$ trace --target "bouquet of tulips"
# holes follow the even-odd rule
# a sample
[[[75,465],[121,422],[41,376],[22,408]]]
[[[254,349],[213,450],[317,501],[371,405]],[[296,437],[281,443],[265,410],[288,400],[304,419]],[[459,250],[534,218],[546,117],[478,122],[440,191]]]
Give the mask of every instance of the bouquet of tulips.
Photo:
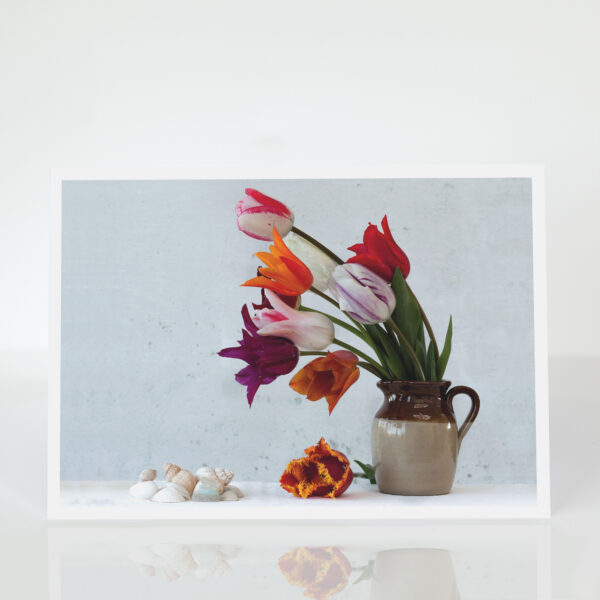
[[[344,260],[318,241],[294,225],[294,215],[286,205],[253,189],[245,189],[246,195],[236,206],[237,225],[242,232],[256,239],[273,242],[268,251],[257,252],[256,256],[265,266],[259,267],[257,275],[241,285],[261,288],[261,301],[252,305],[252,312],[246,304],[242,309],[244,327],[239,345],[221,350],[218,355],[243,360],[248,364],[236,374],[236,380],[247,388],[247,398],[250,406],[259,387],[293,371],[302,357],[317,356],[291,377],[290,386],[311,401],[326,399],[330,414],[342,396],[358,378],[361,368],[383,380],[437,381],[442,379],[451,351],[452,323],[451,317],[441,352],[425,313],[406,281],[410,268],[408,257],[394,240],[385,215],[381,223],[382,231],[370,223],[365,229],[362,242],[348,248],[354,255]],[[338,313],[338,317],[311,307],[304,302],[307,291],[325,299]],[[365,352],[335,337],[335,325],[352,333],[365,343]]]

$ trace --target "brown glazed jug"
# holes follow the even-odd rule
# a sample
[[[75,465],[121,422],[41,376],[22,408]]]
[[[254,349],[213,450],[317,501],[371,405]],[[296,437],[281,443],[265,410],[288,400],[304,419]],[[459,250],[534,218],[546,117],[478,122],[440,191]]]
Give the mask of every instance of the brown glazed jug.
[[[384,402],[376,414],[372,426],[372,451],[376,482],[381,492],[398,495],[440,495],[449,493],[454,481],[459,450],[462,441],[478,414],[480,402],[477,393],[469,387],[459,386],[450,389],[451,381],[424,382],[410,381],[389,381],[381,380],[377,384],[384,394]],[[458,394],[467,394],[471,399],[471,408],[463,424],[458,429],[451,400]]]

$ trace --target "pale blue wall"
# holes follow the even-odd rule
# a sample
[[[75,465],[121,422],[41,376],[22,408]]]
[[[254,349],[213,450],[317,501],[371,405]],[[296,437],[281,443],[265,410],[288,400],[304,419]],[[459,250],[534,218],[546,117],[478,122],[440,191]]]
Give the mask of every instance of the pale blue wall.
[[[289,375],[259,390],[251,410],[246,404],[245,391],[232,377],[244,364],[215,355],[220,348],[234,344],[240,335],[242,304],[258,298],[258,291],[238,286],[254,274],[258,263],[252,254],[266,245],[238,233],[232,209],[248,185],[286,202],[296,213],[296,224],[346,257],[345,247],[359,241],[367,221],[378,222],[386,212],[396,238],[412,260],[409,281],[428,313],[439,338],[443,337],[450,312],[454,319],[454,347],[446,375],[453,383],[470,385],[479,391],[483,405],[478,419],[464,442],[456,482],[535,482],[535,430],[531,218],[531,185],[524,179],[464,180],[378,180],[66,182],[63,189],[62,355],[62,476],[66,479],[132,479],[144,467],[159,467],[167,460],[195,469],[204,462],[233,468],[238,479],[276,480],[289,460],[323,437],[351,458],[370,461],[370,422],[381,401],[373,376],[365,372],[329,417],[324,402],[310,403],[288,388]],[[319,305],[307,295],[306,304]]]

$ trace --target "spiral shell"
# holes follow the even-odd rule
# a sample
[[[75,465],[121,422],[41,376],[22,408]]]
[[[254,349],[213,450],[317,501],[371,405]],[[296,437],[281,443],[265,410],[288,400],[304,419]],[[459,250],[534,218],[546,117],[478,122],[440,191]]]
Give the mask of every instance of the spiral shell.
[[[189,471],[184,469],[179,471],[172,477],[171,482],[176,483],[182,486],[187,490],[189,495],[191,496],[198,481],[198,477]]]
[[[141,472],[139,476],[139,480],[140,482],[147,481],[151,481],[155,480],[157,475],[157,471],[153,469],[146,469]]]
[[[214,470],[216,475],[223,483],[226,486],[233,480],[234,474],[231,470],[222,468],[217,466]]]
[[[225,489],[225,485],[215,472],[215,470],[209,467],[203,467],[196,472],[198,479],[200,489],[201,488],[216,490],[217,495],[221,495]]]
[[[172,481],[173,477],[181,470],[179,466],[171,463],[167,462],[164,466],[165,477],[167,482],[168,482]]]

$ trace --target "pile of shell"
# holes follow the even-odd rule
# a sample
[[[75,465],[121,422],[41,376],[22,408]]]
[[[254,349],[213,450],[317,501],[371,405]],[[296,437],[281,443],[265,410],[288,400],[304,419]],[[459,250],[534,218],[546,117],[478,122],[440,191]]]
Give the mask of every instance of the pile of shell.
[[[240,548],[236,546],[218,545],[193,545],[189,546],[176,543],[159,543],[133,549],[130,553],[130,557],[138,566],[140,572],[147,576],[154,576],[161,572],[168,583],[192,574],[203,581],[224,576],[231,572],[232,568],[228,561],[236,557],[240,553]]]
[[[235,486],[230,485],[235,474],[229,469],[202,467],[194,473],[171,463],[166,463],[164,469],[166,482],[161,486],[156,480],[157,472],[153,469],[147,469],[141,472],[138,482],[130,488],[130,495],[137,498],[165,503],[177,503],[191,500],[206,501],[236,501],[243,497],[241,490]]]

